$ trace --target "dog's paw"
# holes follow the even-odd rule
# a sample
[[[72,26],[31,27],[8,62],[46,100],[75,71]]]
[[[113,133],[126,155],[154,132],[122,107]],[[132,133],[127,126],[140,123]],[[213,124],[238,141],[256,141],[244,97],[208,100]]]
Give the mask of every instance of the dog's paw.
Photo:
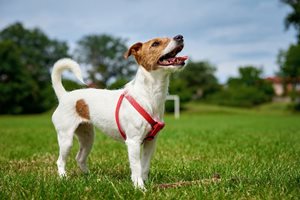
[[[67,175],[65,171],[59,171],[58,174],[59,172],[59,177],[63,179],[63,178],[67,178]]]
[[[135,177],[137,178],[133,177],[132,176],[132,180],[134,185],[136,189],[140,189],[141,190],[146,191],[146,188],[145,188],[143,179],[140,177]]]
[[[144,182],[148,181],[148,173],[143,173],[142,178]]]
[[[84,164],[78,163],[78,165],[81,170],[84,174],[88,174],[89,172],[89,170],[86,164]]]

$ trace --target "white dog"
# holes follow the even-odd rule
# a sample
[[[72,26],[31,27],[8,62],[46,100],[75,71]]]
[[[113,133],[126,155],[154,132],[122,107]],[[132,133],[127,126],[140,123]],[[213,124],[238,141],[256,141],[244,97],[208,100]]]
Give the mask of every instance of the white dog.
[[[81,72],[79,66],[75,61],[66,58],[60,60],[55,63],[52,74],[52,84],[59,101],[59,105],[53,114],[52,120],[58,134],[59,156],[57,163],[59,176],[66,176],[65,166],[68,154],[72,145],[74,133],[77,136],[80,144],[80,149],[76,157],[77,163],[83,172],[88,172],[87,162],[87,157],[92,147],[94,138],[94,133],[93,124],[103,132],[112,137],[119,140],[125,140],[128,149],[128,153],[131,171],[131,178],[135,186],[144,190],[144,181],[147,180],[150,166],[150,160],[154,150],[156,140],[155,135],[163,126],[162,120],[164,112],[164,106],[168,90],[170,73],[175,71],[184,67],[187,56],[181,57],[175,57],[183,48],[183,36],[178,35],[173,38],[156,38],[144,43],[139,42],[130,47],[125,54],[126,59],[132,54],[138,63],[139,67],[135,78],[122,89],[118,90],[91,89],[83,89],[67,92],[64,88],[61,82],[61,75],[63,71],[67,69],[71,70],[80,81],[83,82]],[[159,124],[158,128],[155,124]]]

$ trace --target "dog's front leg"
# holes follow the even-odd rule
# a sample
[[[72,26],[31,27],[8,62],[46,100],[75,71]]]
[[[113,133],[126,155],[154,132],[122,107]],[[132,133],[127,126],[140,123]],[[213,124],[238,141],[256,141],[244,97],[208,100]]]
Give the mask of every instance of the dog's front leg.
[[[155,149],[156,143],[156,138],[152,139],[154,140],[149,141],[145,140],[143,147],[142,160],[142,177],[145,182],[148,178],[149,171],[150,167],[151,158]]]
[[[126,143],[128,150],[128,155],[130,164],[131,172],[131,178],[135,187],[137,187],[141,189],[145,189],[144,184],[142,177],[141,157],[141,145],[140,141],[138,141],[131,139],[127,138]]]

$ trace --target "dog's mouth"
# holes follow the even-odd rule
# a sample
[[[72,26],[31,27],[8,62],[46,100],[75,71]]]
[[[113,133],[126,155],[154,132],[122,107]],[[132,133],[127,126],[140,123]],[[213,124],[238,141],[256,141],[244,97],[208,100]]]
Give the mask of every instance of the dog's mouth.
[[[180,45],[175,48],[175,49],[170,52],[166,54],[161,57],[160,58],[157,63],[160,65],[165,66],[173,65],[177,65],[181,66],[185,65],[185,62],[188,58],[188,56],[180,56],[176,57],[177,54],[183,50],[184,45]]]

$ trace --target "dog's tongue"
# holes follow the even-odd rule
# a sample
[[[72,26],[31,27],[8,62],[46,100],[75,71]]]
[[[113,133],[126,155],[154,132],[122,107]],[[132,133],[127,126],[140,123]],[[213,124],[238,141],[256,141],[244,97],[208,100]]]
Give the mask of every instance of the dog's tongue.
[[[188,56],[184,56],[180,57],[177,57],[184,61],[188,59]]]
[[[176,57],[167,59],[160,61],[159,60],[159,64],[167,66],[170,65],[183,65],[185,60],[189,59],[188,58],[188,56],[183,56],[181,57]]]
[[[180,57],[175,57],[167,60],[170,60],[172,62],[184,61],[188,59],[188,56],[184,56]]]
[[[184,56],[180,57],[176,57],[168,59],[169,62],[175,64],[180,64],[184,62],[184,61],[188,59],[188,56]]]

